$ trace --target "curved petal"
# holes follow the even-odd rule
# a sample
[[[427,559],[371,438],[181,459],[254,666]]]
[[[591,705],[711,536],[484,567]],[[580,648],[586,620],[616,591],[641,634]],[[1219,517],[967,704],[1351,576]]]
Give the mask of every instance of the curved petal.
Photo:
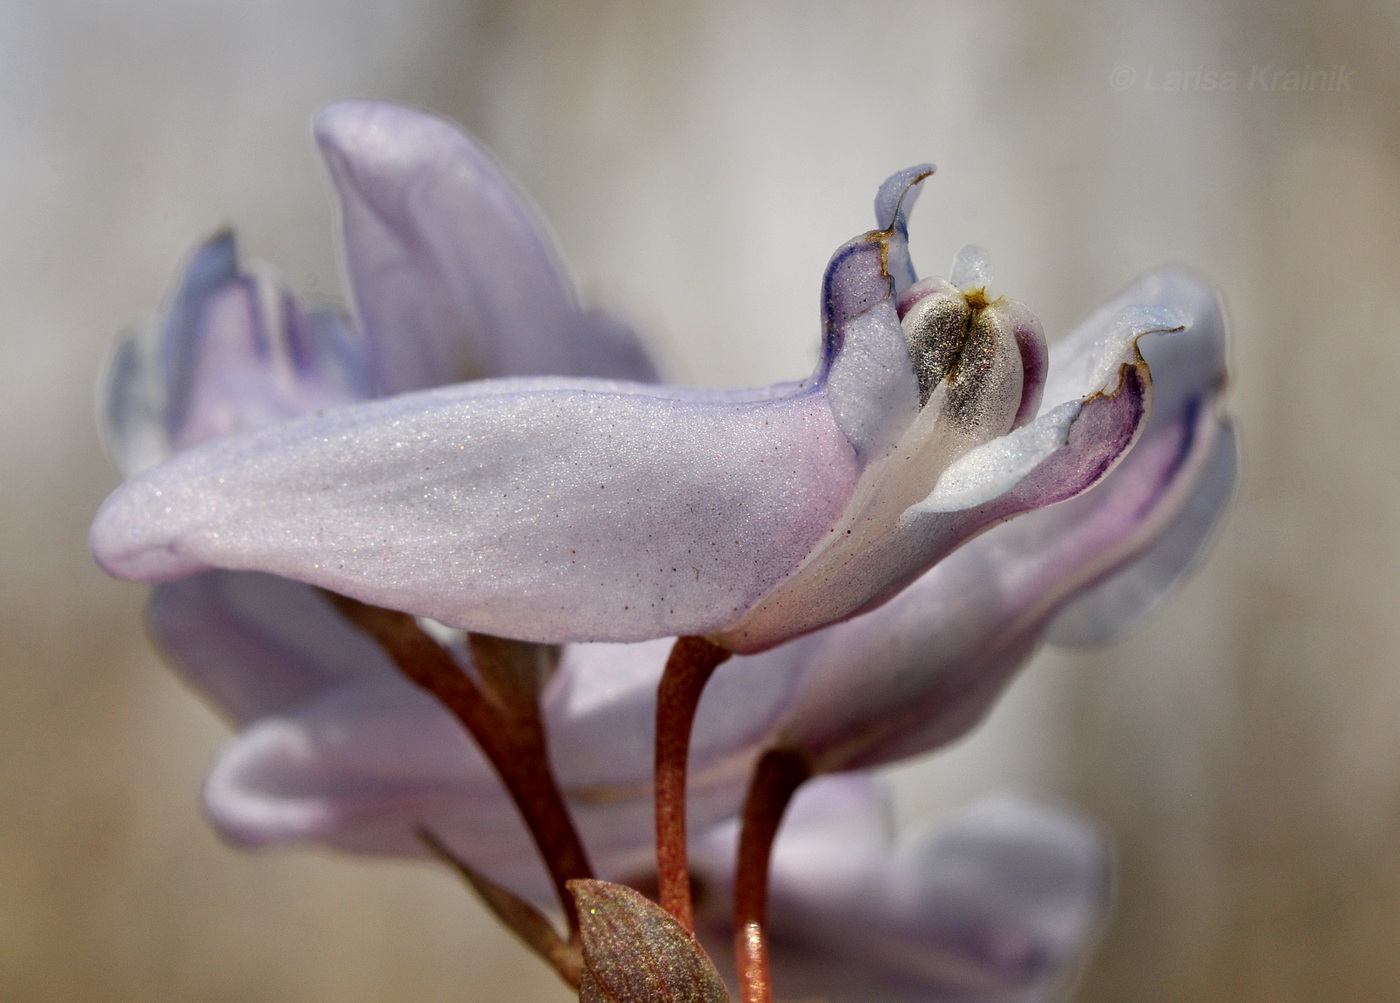
[[[525,894],[547,897],[549,886],[530,839],[514,807],[468,736],[431,698],[394,675],[384,675],[337,687],[281,714],[262,718],[226,744],[210,770],[204,789],[205,811],[220,834],[232,843],[250,847],[313,842],[362,853],[414,856],[427,855],[414,830],[423,825],[483,872]]]
[[[877,458],[890,450],[920,411],[919,387],[897,307],[898,294],[914,280],[907,249],[907,220],[924,181],[933,173],[932,165],[922,165],[895,174],[882,184],[875,202],[878,229],[852,240],[835,252],[824,272],[822,288],[823,357],[820,377],[824,379],[835,420],[862,456]]]
[[[651,364],[628,329],[599,315],[581,313],[546,230],[524,198],[485,151],[450,123],[410,108],[375,102],[350,102],[328,106],[316,119],[316,133],[340,198],[347,261],[359,317],[370,345],[378,393],[387,395],[489,376],[564,374],[654,378]]]
[[[184,453],[118,489],[98,514],[91,537],[98,561],[115,574],[146,580],[168,580],[211,566],[267,571],[470,629],[531,640],[627,640],[712,630],[733,617],[801,559],[839,513],[858,474],[855,458],[818,391],[744,403],[669,398],[640,385],[525,383],[472,383],[344,409],[216,441]]]
[[[835,1000],[1031,1001],[1058,998],[1078,971],[1105,917],[1109,896],[1111,856],[1105,837],[1084,818],[1008,794],[989,797],[940,820],[937,827],[897,846],[887,833],[888,808],[867,779],[831,778],[811,783],[799,793],[775,845],[770,888],[769,924],[775,989],[785,996],[819,995]],[[735,831],[728,826],[699,846],[700,875],[709,887],[728,890]],[[725,895],[708,900],[711,930],[722,929]]]
[[[193,346],[189,369],[180,380],[182,411],[168,416],[172,450],[179,451],[214,438],[362,399],[364,394],[357,384],[360,374],[348,330],[331,314],[304,315],[295,300],[268,274],[257,272],[244,275],[208,296],[197,327],[198,344]]]
[[[1174,520],[1138,559],[1079,595],[1058,614],[1046,629],[1045,640],[1056,645],[1081,646],[1104,644],[1143,621],[1200,563],[1234,495],[1238,472],[1238,449],[1231,424],[1224,422],[1199,485]]]
[[[114,346],[99,380],[99,426],[104,450],[124,477],[130,477],[161,462],[171,451],[163,416],[163,390],[158,364],[153,348],[158,338],[158,324],[154,320],[134,325],[123,333]]]
[[[391,672],[346,679],[306,700],[255,720],[223,748],[204,787],[206,810],[218,831],[231,842],[247,846],[313,843],[374,855],[417,856],[424,853],[415,831],[424,826],[488,876],[531,898],[548,901],[552,892],[516,810],[472,741],[435,701]],[[544,701],[552,761],[597,870],[608,877],[624,878],[646,872],[654,863],[649,767],[650,751],[640,762],[623,760],[597,740],[601,728],[635,729],[642,717],[654,718],[654,681],[651,707],[626,702],[622,711],[612,705],[611,679],[592,674],[567,686],[552,685]],[[742,778],[715,791],[696,789],[691,798],[691,825],[695,833],[734,813]],[[606,688],[595,695],[583,692],[596,683]],[[598,778],[616,781],[598,789]],[[558,679],[573,671],[565,664]],[[626,681],[626,665],[617,666]]]
[[[917,280],[917,275],[909,256],[907,242],[908,218],[922,189],[922,182],[935,173],[934,165],[927,163],[908,168],[893,175],[882,184],[875,199],[874,206],[877,229],[893,232],[896,239],[891,241],[887,255],[886,270],[893,280],[896,297]]]
[[[149,633],[180,675],[239,725],[301,702],[352,679],[375,674],[392,675],[397,672],[374,643],[356,629],[310,587],[278,577],[250,572],[213,571],[157,586],[148,605],[146,616]]]

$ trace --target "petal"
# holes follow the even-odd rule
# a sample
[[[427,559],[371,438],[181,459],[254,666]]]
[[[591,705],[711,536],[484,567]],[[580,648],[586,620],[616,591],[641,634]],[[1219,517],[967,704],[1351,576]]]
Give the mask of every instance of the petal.
[[[412,856],[426,855],[414,829],[425,826],[479,870],[524,895],[547,897],[550,886],[517,811],[467,735],[431,698],[393,674],[340,686],[276,716],[263,718],[232,739],[220,753],[205,782],[205,811],[220,834],[234,844],[253,847],[312,842],[361,853]]]
[[[363,363],[356,340],[339,316],[323,312],[307,313],[269,270],[240,268],[233,233],[222,230],[194,252],[159,319],[130,332],[117,346],[104,383],[103,422],[109,450],[128,477],[151,466],[176,451],[218,436],[365,397]]]
[[[924,180],[933,173],[931,165],[921,165],[896,174],[883,183],[876,198],[876,216],[881,229],[852,240],[835,252],[824,273],[821,299],[824,339],[822,375],[838,425],[863,457],[879,457],[890,450],[920,411],[919,389],[896,304],[898,293],[914,281],[907,250],[907,220]]]
[[[271,572],[457,626],[531,640],[627,640],[711,630],[731,619],[799,561],[836,518],[858,474],[856,459],[819,392],[735,403],[686,394],[670,399],[640,385],[525,381],[469,384],[346,408],[210,443],[180,455],[118,489],[97,515],[91,539],[99,562],[115,574],[143,580],[167,580],[212,566]]]
[[[894,1000],[1025,1000],[1050,998],[1073,978],[1102,922],[1108,906],[1110,854],[1104,837],[1087,819],[1010,795],[992,796],[941,820],[937,827],[895,847],[886,832],[888,808],[864,779],[831,778],[811,783],[799,793],[777,839],[771,874],[769,914],[775,989],[785,996],[819,995],[837,1000],[880,998]],[[712,887],[728,891],[735,830],[729,826],[700,844],[700,875]],[[709,915],[721,914],[725,901],[710,901]]]
[[[934,165],[925,163],[908,168],[893,175],[883,183],[877,193],[874,205],[877,229],[892,232],[894,237],[889,246],[886,269],[894,281],[896,295],[915,282],[917,275],[908,254],[907,241],[908,218],[922,189],[922,182],[935,173]]]
[[[410,108],[374,102],[349,102],[328,107],[317,116],[316,132],[340,198],[347,261],[359,317],[369,341],[379,393],[386,395],[488,376],[559,374],[653,378],[652,367],[631,332],[617,322],[580,312],[547,233],[526,201],[491,158],[454,125]]]
[[[256,846],[314,842],[355,852],[396,856],[422,855],[414,829],[423,825],[490,877],[533,899],[549,900],[550,888],[515,808],[462,728],[433,700],[391,671],[342,680],[310,699],[255,721],[224,747],[206,782],[205,806],[218,831],[233,843]],[[612,687],[594,695],[585,692],[594,681],[606,687],[614,681],[597,674],[560,686],[571,671],[567,660],[544,698],[552,761],[596,868],[609,877],[636,876],[654,866],[648,749],[643,760],[624,762],[595,741],[601,728],[635,729],[638,724],[612,706]],[[692,827],[696,832],[734,813],[743,778],[712,797],[698,790],[691,802]],[[651,705],[622,701],[654,718],[654,681]],[[627,666],[616,665],[625,680]]]
[[[1232,426],[1225,422],[1197,487],[1176,517],[1143,554],[1119,572],[1112,574],[1065,606],[1046,629],[1045,640],[1058,645],[1082,646],[1103,644],[1143,621],[1199,565],[1234,495],[1238,473],[1238,449]]]
[[[197,360],[200,322],[210,296],[232,285],[238,278],[237,254],[232,231],[220,231],[193,252],[158,319],[135,327],[119,340],[102,383],[103,430],[108,451],[126,477],[154,465],[171,453],[170,429],[179,425],[188,409],[189,375]]]
[[[99,382],[99,423],[104,449],[124,477],[130,477],[157,464],[171,454],[171,448],[163,417],[163,386],[154,347],[158,339],[158,324],[153,320],[125,330],[114,346]]]
[[[193,376],[201,351],[201,327],[209,298],[235,283],[239,276],[237,251],[233,231],[225,229],[216,234],[196,251],[184,271],[183,278],[166,309],[160,332],[159,369],[164,379],[164,420],[168,429],[178,429],[186,419],[193,390]]]
[[[213,571],[156,587],[147,609],[147,627],[153,639],[183,677],[222,712],[240,724],[302,702],[352,678],[396,673],[376,644],[352,626],[311,587],[273,576],[246,572]]]
[[[1105,362],[1117,353],[1115,329],[1125,308],[1166,308],[1179,316],[1187,331],[1177,336],[1144,338],[1139,346],[1159,385],[1153,403],[1165,422],[1175,421],[1175,410],[1206,392],[1217,392],[1223,387],[1226,371],[1227,324],[1221,295],[1209,281],[1179,266],[1170,266],[1145,274],[1098,307],[1071,333],[1051,346],[1052,370],[1045,397],[1048,406],[1073,397],[1098,382],[1098,374],[1106,372]]]
[[[189,369],[172,383],[173,399],[183,402],[181,409],[166,416],[173,450],[179,451],[217,437],[361,399],[366,396],[359,382],[361,372],[347,328],[331,314],[304,315],[294,299],[267,272],[245,273],[207,296],[190,339]]]

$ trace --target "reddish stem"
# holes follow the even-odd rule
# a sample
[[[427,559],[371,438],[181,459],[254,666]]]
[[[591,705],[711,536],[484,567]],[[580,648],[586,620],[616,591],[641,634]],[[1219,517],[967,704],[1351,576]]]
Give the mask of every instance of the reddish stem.
[[[735,898],[733,920],[735,956],[743,1003],[771,1003],[772,996],[765,926],[769,870],[772,848],[785,811],[797,789],[812,775],[810,763],[802,754],[790,749],[772,749],[765,753],[756,766],[744,806],[735,878]]]
[[[696,710],[705,685],[715,669],[730,656],[730,652],[703,638],[683,635],[674,643],[658,689],[655,746],[655,812],[658,877],[660,904],[688,931],[694,931],[693,911],[687,853],[686,814],[686,787],[690,738]]]
[[[575,904],[564,884],[571,879],[593,877],[592,869],[550,765],[538,708],[522,711],[519,700],[497,698],[480,687],[439,644],[423,632],[411,615],[368,605],[336,595],[329,596],[350,620],[373,637],[408,679],[431,694],[460,721],[477,742],[512,797],[543,858],[568,921],[571,938],[578,938],[578,919]]]

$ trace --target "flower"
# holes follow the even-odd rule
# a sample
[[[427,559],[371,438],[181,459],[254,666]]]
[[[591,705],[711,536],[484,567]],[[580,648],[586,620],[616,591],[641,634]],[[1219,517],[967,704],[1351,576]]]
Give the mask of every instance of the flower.
[[[481,158],[447,125],[401,108],[356,104],[330,109],[317,126],[344,204],[347,252],[376,388],[409,391],[224,436],[185,451],[124,483],[101,508],[90,535],[96,558],[112,573],[139,580],[169,581],[214,567],[269,572],[463,628],[533,641],[634,640],[677,634],[706,634],[731,651],[754,652],[863,612],[889,599],[968,538],[1014,515],[1073,497],[1097,482],[1130,447],[1147,416],[1150,377],[1136,345],[1144,335],[1181,326],[1171,310],[1127,310],[1047,371],[1039,327],[1022,306],[987,293],[989,271],[976,248],[959,255],[953,279],[915,281],[906,250],[906,218],[928,166],[899,173],[884,184],[875,203],[879,226],[836,251],[823,282],[824,355],[808,380],[753,391],[713,392],[601,379],[490,379],[414,391],[427,379],[448,380],[469,371],[447,345],[453,321],[483,318],[500,326],[502,341],[537,309],[550,330],[566,331],[579,316],[564,307],[549,256],[502,249],[463,223],[451,200],[471,185]],[[559,360],[596,362],[602,356],[541,335]],[[486,215],[507,230],[511,214]]]
[[[1020,362],[1022,422],[1031,411],[1023,385],[1048,386],[1041,417],[1074,412],[1068,445],[1059,446],[1010,493],[1040,491],[1047,473],[1078,462],[1077,478],[1102,482],[1074,500],[1022,515],[967,543],[875,611],[721,667],[701,704],[693,751],[693,820],[699,828],[733,815],[753,759],[773,743],[800,746],[825,772],[875,764],[942,745],[968,730],[1046,634],[1061,640],[1107,637],[1167,589],[1202,546],[1234,483],[1233,439],[1218,402],[1224,379],[1225,318],[1214,290],[1190,273],[1169,269],[1145,277],[1105,304],[1040,362],[1031,323],[1014,305],[1002,305]],[[463,373],[598,370],[645,378],[651,367],[635,339],[616,323],[578,308],[542,230],[499,171],[467,138],[437,119],[393,106],[350,103],[325,111],[317,124],[341,197],[359,331],[330,311],[304,311],[267,271],[239,269],[230,234],[219,234],[194,255],[162,321],[121,346],[111,373],[108,441],[129,473],[206,438]],[[208,571],[158,586],[148,613],[152,633],[194,684],[246,730],[219,759],[206,794],[212,818],[228,837],[253,844],[308,838],[375,852],[419,853],[409,822],[429,820],[468,855],[515,860],[519,826],[483,760],[436,703],[403,681],[381,652],[308,587],[254,572]],[[662,643],[571,645],[544,703],[559,766],[597,855],[614,846],[618,868],[646,849],[654,687],[669,645]],[[827,312],[839,316],[855,271],[899,277],[907,321],[969,300],[940,280],[906,284],[901,210],[890,206],[921,169],[887,181],[876,208],[894,229],[860,238],[838,252],[827,278]],[[894,306],[881,299],[848,324],[828,320],[830,360],[797,407],[853,400],[850,351]],[[964,492],[989,476],[964,460],[940,480],[934,494]],[[966,251],[954,277],[969,289],[985,288],[990,273],[980,252]],[[1168,310],[1191,321],[1183,333],[1143,338],[1144,319]],[[1126,400],[1141,442],[1107,475],[1125,432],[1118,419]],[[1116,393],[1077,403],[1077,390],[1116,381]],[[704,405],[731,406],[733,397],[689,393]],[[1147,411],[1146,363],[1157,376],[1150,417]],[[990,443],[991,455],[1009,456],[1004,436]],[[874,427],[845,408],[847,427]],[[1099,422],[1118,436],[1094,437]],[[987,447],[963,455],[983,462]]]
[[[418,112],[377,104],[342,104],[322,113],[317,129],[339,193],[357,320],[303,307],[268,271],[240,266],[231,234],[219,233],[194,254],[162,317],[121,344],[110,371],[106,421],[110,449],[129,479],[94,523],[93,550],[110,571],[159,582],[147,614],[152,634],[183,673],[241,728],[209,773],[205,807],[224,836],[247,845],[310,840],[361,852],[421,855],[420,825],[481,872],[531,898],[549,891],[514,806],[462,728],[311,587],[317,584],[467,628],[567,644],[543,702],[555,766],[600,874],[632,876],[651,866],[650,768],[657,678],[673,632],[701,632],[741,655],[720,666],[701,704],[692,751],[691,828],[698,833],[735,815],[755,759],[771,747],[797,748],[819,773],[859,770],[946,744],[969,729],[1041,641],[1101,641],[1140,617],[1190,567],[1231,495],[1234,439],[1221,409],[1226,324],[1208,283],[1174,268],[1139,279],[1049,350],[1025,308],[990,294],[991,270],[979,248],[960,251],[950,279],[915,280],[905,244],[907,215],[927,167],[895,174],[876,197],[877,229],[838,249],[823,283],[824,360],[809,380],[757,391],[704,392],[657,386],[646,354],[626,327],[579,307],[541,226],[488,157],[451,126]],[[950,964],[931,973],[860,948],[869,979],[990,999],[1037,999],[1063,982],[1103,910],[1103,844],[1085,828],[1040,809],[1004,802],[964,817],[929,853],[893,857],[868,826],[801,837],[847,862],[813,884],[780,840],[774,875],[775,931],[789,934],[801,966],[842,952],[821,917],[836,907],[894,943]],[[1069,875],[1062,899],[1039,904],[999,866],[1022,852]],[[853,821],[877,816],[860,778],[852,774],[813,785]],[[696,863],[717,886],[727,880],[726,834],[708,835]],[[444,641],[465,666],[472,656],[450,631]]]
[[[1134,283],[1102,306],[1063,341],[1067,348],[1097,339],[1125,303],[1169,303],[1193,319],[1180,335],[1143,340],[1143,351],[1157,373],[1155,403],[1140,440],[1122,463],[1079,498],[1011,520],[966,543],[893,600],[868,613],[755,655],[736,657],[719,667],[701,699],[692,743],[689,816],[696,832],[737,812],[754,762],[768,747],[798,747],[821,773],[866,768],[942,747],[969,732],[1041,643],[1096,644],[1132,626],[1181,579],[1202,553],[1232,493],[1235,475],[1235,437],[1221,407],[1226,345],[1225,316],[1210,285],[1180,269],[1164,269]],[[378,848],[403,853],[414,812],[431,812],[466,857],[505,860],[506,842],[481,843],[480,830],[503,831],[512,810],[502,797],[479,801],[469,822],[453,806],[489,786],[485,764],[462,752],[449,759],[440,742],[447,716],[427,702],[384,699],[369,678],[251,727],[227,748],[212,772],[207,794],[211,813],[224,830],[252,843],[319,840],[346,847],[398,824],[398,843]],[[665,639],[638,644],[569,644],[543,700],[556,768],[590,846],[619,873],[644,866],[650,851],[651,756],[657,684],[671,644]],[[373,740],[331,741],[342,734],[384,736],[381,750]],[[407,804],[399,801],[408,790],[424,796]]]

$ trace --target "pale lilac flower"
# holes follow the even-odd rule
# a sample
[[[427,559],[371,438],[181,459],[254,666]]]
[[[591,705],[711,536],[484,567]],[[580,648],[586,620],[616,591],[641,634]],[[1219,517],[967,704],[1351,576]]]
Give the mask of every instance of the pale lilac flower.
[[[167,581],[214,567],[267,571],[469,629],[535,641],[636,640],[681,633],[709,635],[732,651],[757,651],[871,608],[890,598],[962,542],[1000,520],[1077,495],[1097,481],[1130,446],[1147,414],[1149,379],[1136,347],[1143,334],[1180,326],[1170,309],[1126,309],[1047,374],[1040,328],[1022,306],[987,295],[989,273],[980,251],[967,249],[955,264],[953,280],[914,280],[905,245],[905,217],[929,168],[914,168],[886,181],[875,204],[881,229],[851,241],[832,258],[823,287],[825,347],[818,371],[806,381],[753,391],[705,392],[648,384],[572,379],[481,380],[332,410],[208,441],[129,481],[106,502],[92,530],[94,553],[111,572],[140,580]],[[347,254],[378,388],[399,389],[464,373],[445,348],[421,365],[375,349],[407,331],[418,344],[452,328],[441,314],[465,315],[479,284],[499,306],[479,313],[515,325],[559,288],[515,268],[516,250],[456,237],[451,199],[469,180],[457,134],[433,119],[385,106],[348,106],[327,113],[320,127],[346,207]],[[481,264],[489,282],[457,278]]]
[[[1098,485],[1075,500],[1012,520],[964,545],[893,600],[872,612],[754,656],[736,657],[718,668],[700,704],[691,754],[690,819],[697,829],[736,813],[755,759],[773,745],[801,748],[822,772],[870,766],[944,746],[974,726],[1019,668],[1046,638],[1068,644],[1103,641],[1132,625],[1176,583],[1200,553],[1234,488],[1234,436],[1220,409],[1225,359],[1225,317],[1210,286],[1177,269],[1142,278],[1097,311],[1066,342],[1089,340],[1123,302],[1171,303],[1194,319],[1182,334],[1143,342],[1158,377],[1153,415],[1131,454]],[[581,828],[622,866],[649,853],[651,770],[656,688],[671,642],[662,639],[642,644],[570,644],[544,700],[556,769],[579,811]],[[379,784],[390,755],[331,747],[307,735],[350,731],[329,702],[258,725],[231,746],[211,776],[211,809],[225,827],[252,841],[327,840],[343,846],[371,819],[380,826],[397,817],[405,846],[411,817],[392,797],[428,778],[396,769],[393,783]],[[423,736],[420,757],[428,755],[429,717],[446,716],[427,704],[352,699],[360,714],[372,717],[375,735]],[[445,787],[433,810],[449,811],[460,789],[484,787],[485,765],[464,758],[432,775]],[[317,752],[294,761],[288,750],[307,747]],[[462,827],[461,847],[473,839]]]
[[[1211,287],[1182,271],[1155,272],[1119,295],[1045,355],[1037,324],[1019,306],[989,297],[990,270],[978,249],[961,252],[951,281],[912,281],[903,229],[922,169],[897,174],[880,191],[877,230],[837,251],[824,286],[826,350],[817,374],[800,384],[729,394],[596,380],[527,378],[533,373],[651,380],[650,364],[626,328],[579,308],[540,226],[487,157],[447,124],[407,109],[359,104],[333,107],[317,125],[340,196],[358,324],[300,307],[268,274],[240,269],[226,234],[197,252],[161,323],[126,344],[113,368],[108,438],[128,474],[189,450],[124,487],[106,506],[92,537],[99,556],[115,572],[160,580],[148,614],[154,636],[190,680],[242,727],[209,774],[206,808],[224,836],[246,844],[317,842],[368,853],[422,854],[414,826],[427,826],[473,867],[534,898],[549,889],[514,807],[462,728],[303,581],[480,630],[545,640],[628,639],[696,630],[748,655],[722,665],[702,699],[692,752],[691,827],[698,831],[735,814],[755,757],[776,744],[802,748],[822,772],[855,769],[937,747],[966,732],[1042,640],[1089,641],[1111,636],[1156,602],[1198,554],[1233,485],[1234,442],[1218,405],[1224,374],[1224,317]],[[556,768],[600,874],[627,877],[649,866],[654,693],[670,639],[631,644],[570,644],[543,701]],[[966,349],[949,377],[948,334],[975,318]],[[775,877],[775,930],[782,930],[786,880],[781,843]],[[1087,918],[1056,960],[1057,979],[1095,923]],[[911,943],[944,929],[906,916]],[[516,376],[413,394],[461,378]]]
[[[1084,962],[1109,908],[1111,854],[1105,836],[1086,819],[1042,803],[1004,793],[988,797],[937,820],[936,826],[896,836],[887,795],[868,775],[850,774],[814,781],[801,790],[788,811],[776,842],[770,876],[770,935],[775,982],[787,997],[840,1001],[1028,1003],[1063,999]],[[718,826],[692,846],[692,866],[701,884],[700,927],[717,941],[727,941],[736,825]],[[730,952],[716,948],[710,954],[724,960]]]

